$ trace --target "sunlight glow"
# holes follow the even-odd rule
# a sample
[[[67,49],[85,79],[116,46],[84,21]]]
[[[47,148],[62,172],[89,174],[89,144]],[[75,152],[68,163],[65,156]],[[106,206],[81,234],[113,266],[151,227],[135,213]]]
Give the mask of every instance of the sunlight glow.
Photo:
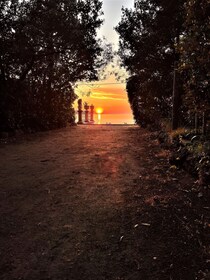
[[[96,109],[96,113],[98,114],[102,114],[103,112],[103,108],[99,108],[101,107],[97,108]]]
[[[101,114],[99,113],[97,114],[98,118],[98,124],[101,124]]]
[[[96,111],[98,119],[98,124],[101,124],[101,115],[103,112],[103,108],[99,107],[95,109],[97,110]]]

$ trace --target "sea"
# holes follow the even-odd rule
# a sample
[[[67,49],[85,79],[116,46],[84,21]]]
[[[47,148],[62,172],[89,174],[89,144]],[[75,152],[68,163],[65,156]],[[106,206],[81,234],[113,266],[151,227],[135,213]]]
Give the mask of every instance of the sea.
[[[101,119],[100,123],[103,124],[134,124],[134,120],[132,115],[130,114],[101,114]],[[96,124],[100,121],[98,121],[98,117],[96,114],[95,117],[95,122]]]
[[[130,124],[135,124],[135,122],[133,118],[132,114],[101,114],[100,120],[98,119],[98,115],[96,114],[95,113],[94,118],[95,124],[127,124],[132,125]],[[76,117],[76,121],[77,123],[77,119]]]

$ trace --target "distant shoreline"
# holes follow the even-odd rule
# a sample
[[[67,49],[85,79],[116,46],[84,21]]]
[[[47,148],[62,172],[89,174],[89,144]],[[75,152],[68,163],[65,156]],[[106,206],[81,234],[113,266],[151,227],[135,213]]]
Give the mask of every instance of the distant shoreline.
[[[96,124],[98,123],[92,124],[87,124],[83,123],[85,124],[77,124],[78,126],[82,125],[80,126],[139,126],[136,124]]]

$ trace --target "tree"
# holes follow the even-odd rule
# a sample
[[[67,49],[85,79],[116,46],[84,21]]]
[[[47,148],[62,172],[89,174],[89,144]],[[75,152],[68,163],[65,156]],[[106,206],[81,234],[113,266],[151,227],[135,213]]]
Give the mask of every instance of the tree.
[[[101,43],[96,37],[96,30],[102,25],[101,12],[102,3],[97,0],[92,1],[88,0],[79,1],[61,0],[57,1],[53,0],[42,0],[22,1],[15,0],[11,1],[0,1],[0,24],[1,28],[0,37],[0,78],[1,82],[0,91],[0,113],[2,121],[0,125],[1,129],[14,129],[18,127],[35,126],[43,129],[61,126],[65,125],[67,121],[73,117],[73,113],[72,104],[76,97],[72,87],[75,82],[82,79],[91,80],[97,79],[97,72],[103,64]]]
[[[196,0],[188,0],[185,4],[185,12],[184,31],[181,39],[177,47],[177,50],[180,54],[179,70],[182,75],[184,79],[184,90],[185,88],[184,102],[188,110],[189,115],[196,114],[208,113],[210,108],[210,97],[209,93],[210,89],[209,79],[210,75],[209,50],[210,28],[208,18],[209,20],[210,5],[208,0],[204,0],[200,1]]]
[[[135,91],[135,97],[132,105],[135,111],[134,114],[138,123],[144,119],[148,123],[153,123],[159,118],[171,118],[172,94],[174,62],[176,56],[175,47],[182,29],[183,1],[150,0],[150,1],[141,0],[136,3],[135,10],[123,9],[123,13],[122,18],[116,29],[120,37],[120,48],[119,53],[124,65],[129,72],[132,80],[132,76],[138,79],[138,91]],[[149,115],[145,118],[145,114]],[[138,104],[141,104],[140,109]]]

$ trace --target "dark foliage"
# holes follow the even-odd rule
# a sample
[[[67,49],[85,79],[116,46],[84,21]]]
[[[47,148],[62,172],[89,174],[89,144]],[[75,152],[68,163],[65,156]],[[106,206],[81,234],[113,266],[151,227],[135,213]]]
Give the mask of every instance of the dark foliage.
[[[179,66],[179,70],[182,75],[184,82],[184,86],[185,92],[184,101],[187,106],[189,113],[196,113],[200,114],[204,112],[209,114],[210,104],[210,86],[209,82],[210,72],[209,48],[210,32],[209,22],[210,4],[208,0],[204,0],[200,1],[186,1],[185,6],[185,15],[184,28],[182,36],[178,45],[177,46],[177,50],[180,54]]]
[[[87,0],[79,1],[76,5],[76,1],[64,0],[57,1],[53,0],[34,0],[30,1],[0,1],[0,8],[0,121],[0,130],[6,131],[20,128],[23,129],[47,129],[65,126],[68,122],[72,122],[74,118],[74,114],[72,104],[76,97],[73,88],[73,84],[77,81],[83,79],[92,80],[97,79],[97,71],[103,63],[101,56],[102,50],[100,42],[96,40],[96,29],[103,23],[100,18],[101,12],[101,2],[96,0],[92,1]]]
[[[172,102],[173,68],[174,62],[176,55],[174,46],[182,26],[182,1],[155,1],[137,1],[134,12],[124,8],[122,19],[116,29],[120,36],[120,54],[124,65],[131,75],[128,81],[128,87],[129,95],[133,95],[132,104],[135,120],[140,124],[149,124],[155,122],[162,117],[170,119]],[[136,81],[135,89],[134,93],[131,85],[132,81]]]
[[[124,9],[121,20],[116,29],[120,37],[119,43],[120,45],[119,54],[122,60],[122,64],[129,71],[130,76],[127,82],[127,89],[130,102],[136,122],[144,126],[153,123],[158,123],[162,118],[171,120],[172,116],[172,107],[176,108],[173,115],[176,125],[189,123],[192,118],[191,112],[199,107],[201,112],[207,111],[207,105],[209,102],[209,85],[208,81],[209,73],[209,65],[208,56],[209,48],[208,44],[209,38],[208,12],[209,6],[205,0],[200,5],[200,1],[190,1],[140,0],[136,2],[134,10]],[[185,102],[186,99],[191,102]]]

